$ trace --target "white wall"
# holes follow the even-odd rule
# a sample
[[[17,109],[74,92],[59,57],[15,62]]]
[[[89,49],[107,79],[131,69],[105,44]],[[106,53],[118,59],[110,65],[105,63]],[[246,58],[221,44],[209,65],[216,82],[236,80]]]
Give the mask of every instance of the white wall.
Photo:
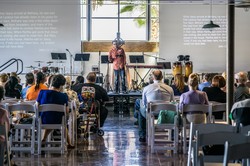
[[[193,43],[189,45],[184,40],[184,35],[188,35],[184,31],[184,16],[200,18],[205,17],[201,20],[198,20],[198,25],[195,30],[197,31],[200,30],[201,34],[208,33],[207,37],[217,34],[217,36],[223,37],[223,35],[227,35],[226,28],[227,24],[226,20],[227,10],[227,5],[213,5],[212,11],[214,18],[213,17],[214,23],[218,24],[222,27],[212,31],[202,29],[202,25],[208,22],[209,20],[210,7],[207,5],[181,5],[160,5],[160,56],[163,57],[172,62],[177,61],[177,55],[190,55],[190,60],[193,61],[194,72],[222,72],[226,70],[227,43],[223,41],[209,42],[204,42]],[[246,12],[242,9],[236,9],[236,15],[235,22],[236,26],[235,33],[235,71],[244,70],[249,70],[248,54],[246,53],[250,51],[249,45],[250,39],[250,32],[248,28],[250,24],[250,12]]]
[[[38,64],[33,61],[43,61],[40,66],[47,66],[46,62],[51,61],[51,52],[63,53],[67,53],[67,61],[59,66],[56,62],[50,65],[53,66],[65,67],[66,72],[69,72],[70,64],[70,54],[64,49],[69,49],[73,55],[81,51],[81,41],[80,18],[80,7],[79,2],[75,0],[65,1],[61,0],[45,1],[32,1],[18,0],[20,1],[13,0],[8,1],[0,1],[0,21],[5,26],[0,28],[0,47],[1,65],[11,58],[21,59],[24,63],[24,72],[31,70],[25,67],[30,66],[38,66]],[[9,71],[15,71],[15,67],[9,69]]]

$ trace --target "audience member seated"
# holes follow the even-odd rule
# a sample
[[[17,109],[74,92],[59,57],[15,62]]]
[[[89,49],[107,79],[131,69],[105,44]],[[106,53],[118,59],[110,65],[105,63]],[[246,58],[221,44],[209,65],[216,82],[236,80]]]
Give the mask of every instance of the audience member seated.
[[[211,76],[208,72],[207,74],[205,74],[203,78],[203,82],[198,85],[198,89],[201,91],[202,91],[204,87],[210,87],[211,85]]]
[[[235,88],[234,97],[234,101],[237,102],[245,99],[250,98],[249,89],[246,85],[247,79],[247,74],[244,72],[240,72],[236,74],[237,78],[237,83],[236,81],[237,87]]]
[[[21,79],[17,74],[16,72],[12,72],[11,71],[10,76],[13,76],[17,78],[18,82],[18,83],[15,88],[18,89],[21,94],[22,89],[21,80]]]
[[[37,98],[37,105],[48,104],[53,104],[66,105],[67,107],[66,111],[67,113],[69,112],[68,103],[68,97],[65,93],[61,93],[63,92],[63,87],[65,84],[66,80],[63,75],[59,74],[54,76],[53,76],[50,89],[44,90],[40,90],[40,92]],[[42,123],[45,124],[57,124],[61,123],[62,117],[64,114],[60,112],[42,112],[41,115]],[[46,129],[44,133],[44,137],[43,137],[42,141],[45,142],[48,136],[52,131],[53,130],[47,129]],[[67,138],[68,148],[72,148],[73,147],[70,143],[69,137],[67,131]]]
[[[250,70],[247,75],[247,79],[248,79],[246,83],[246,85],[249,89],[250,87]]]
[[[198,75],[199,74],[193,73],[189,75],[188,83],[189,89],[189,91],[185,93],[183,93],[180,97],[180,102],[179,104],[180,110],[182,109],[183,105],[192,104],[208,104],[208,98],[206,93],[201,91],[197,90],[199,80]],[[206,114],[202,113],[204,112],[200,112],[194,111],[196,112],[191,112],[185,115],[188,122],[190,123],[192,122],[197,124],[202,123],[206,123]]]
[[[96,73],[94,72],[90,72],[87,76],[87,83],[84,83],[83,86],[86,86],[95,88],[95,99],[99,101],[100,103],[100,127],[102,127],[103,126],[108,114],[108,110],[105,106],[105,102],[110,100],[109,99],[109,98],[105,89],[100,86],[94,83],[96,83]]]
[[[45,74],[41,73],[43,72],[38,72],[36,75],[36,77],[35,84],[33,85],[27,90],[26,97],[27,100],[36,100],[41,89],[42,90],[46,90],[49,88],[44,84],[46,80],[45,79]]]
[[[134,111],[134,118],[136,118],[136,122],[134,122],[134,125],[138,125],[138,120],[139,116],[140,106],[141,99],[137,99],[135,100]],[[142,91],[143,89],[144,88],[149,85],[154,83],[154,79],[153,76],[150,76],[149,78],[149,82],[145,83],[146,85],[146,86],[142,87]],[[164,79],[164,84],[168,85],[166,82],[166,80],[169,80],[167,79]]]
[[[73,84],[71,89],[75,91],[76,93],[77,91],[77,95],[81,95],[82,88],[84,83],[84,77],[82,76],[77,76],[76,80],[75,80],[74,84]]]
[[[26,94],[28,89],[33,85],[35,80],[34,77],[33,73],[29,72],[31,73],[27,73],[25,76],[26,82],[26,87],[22,90],[21,95],[22,99],[26,99]]]
[[[46,76],[46,80],[45,85],[49,88],[50,88],[52,77],[53,79],[54,74],[51,74]]]
[[[5,73],[1,73],[0,78],[0,85],[4,87],[6,83],[8,80],[9,76]]]
[[[21,91],[19,91],[19,89],[17,87],[18,83],[18,79],[14,76],[10,76],[9,79],[5,85],[5,96],[11,98],[15,98],[20,99],[21,95]]]
[[[225,92],[220,89],[226,86],[226,82],[223,76],[217,75],[215,75],[212,80],[212,82],[211,87],[205,87],[204,86],[203,91],[207,93],[208,99],[210,101],[214,101],[222,103],[226,103],[226,92]],[[215,116],[215,119],[222,119],[223,117],[223,112],[216,112],[212,114]]]
[[[173,84],[170,86],[172,87],[174,92],[174,96],[179,96],[183,93],[187,92],[189,90],[187,85],[185,85],[184,80],[184,78],[182,74],[176,74],[174,77]]]
[[[155,100],[172,101],[174,100],[174,93],[172,88],[164,83],[162,81],[163,76],[161,71],[159,70],[155,70],[154,72],[153,70],[154,83],[147,86],[143,89],[142,96],[142,104],[140,108],[139,117],[139,141],[141,142],[145,142],[146,140],[146,119],[147,103],[148,103]]]
[[[220,75],[226,80],[224,81],[227,82],[227,76],[226,72],[224,72]],[[227,85],[226,85],[220,89],[223,90],[221,91],[227,92]],[[227,84],[228,83],[226,83],[226,84]]]
[[[80,104],[77,93],[75,91],[71,90],[71,78],[69,76],[65,76],[66,81],[64,90],[64,94],[65,92],[68,96],[68,100],[71,101],[75,101],[76,105],[77,115],[78,113],[78,109],[79,111]]]
[[[234,104],[232,107],[231,111],[230,118],[233,122],[231,123],[234,125],[238,125],[242,124],[244,126],[250,125],[250,99],[246,99],[235,103]]]
[[[8,132],[10,129],[9,115],[8,111],[0,107],[0,125],[4,125],[6,122],[7,126]],[[3,100],[4,96],[4,87],[0,85],[0,102]],[[0,142],[3,142],[5,140],[4,136],[1,136],[0,134]]]

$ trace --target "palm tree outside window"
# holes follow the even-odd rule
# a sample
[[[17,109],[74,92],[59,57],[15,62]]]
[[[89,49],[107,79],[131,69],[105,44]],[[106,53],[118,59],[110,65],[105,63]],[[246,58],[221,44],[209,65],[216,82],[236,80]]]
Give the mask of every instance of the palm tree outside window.
[[[151,41],[158,42],[159,24],[159,9],[158,2],[154,0],[151,3],[151,0],[144,1],[126,0],[120,0],[120,27],[121,37],[126,41]],[[112,0],[108,1],[102,0],[81,0],[81,18],[82,40],[85,41],[112,41],[116,35],[117,31],[118,19],[117,11],[118,7],[117,0]]]

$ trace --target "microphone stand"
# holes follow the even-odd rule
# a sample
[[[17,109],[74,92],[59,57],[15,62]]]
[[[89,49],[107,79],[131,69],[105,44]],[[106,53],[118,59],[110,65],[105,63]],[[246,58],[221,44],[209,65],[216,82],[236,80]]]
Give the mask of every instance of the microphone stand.
[[[100,77],[102,77],[103,79],[100,68],[100,63],[101,51],[99,51],[99,55],[98,66],[98,71],[97,72],[99,76],[98,78],[97,76],[97,82],[102,85],[103,88],[103,82],[101,82],[101,78]]]
[[[72,75],[73,67],[72,62],[73,56],[69,50],[67,48],[66,51],[68,51],[70,55],[70,76],[72,80]]]

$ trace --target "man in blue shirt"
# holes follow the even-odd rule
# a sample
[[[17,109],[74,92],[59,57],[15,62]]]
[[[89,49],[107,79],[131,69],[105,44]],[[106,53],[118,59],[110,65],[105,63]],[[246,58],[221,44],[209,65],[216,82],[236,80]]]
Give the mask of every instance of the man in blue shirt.
[[[211,75],[208,73],[204,75],[203,82],[198,85],[198,88],[201,92],[202,91],[204,87],[210,87],[211,85]]]
[[[26,99],[26,93],[29,88],[34,84],[34,79],[35,81],[33,73],[29,72],[31,73],[27,73],[25,76],[26,80],[26,87],[21,91],[21,95],[22,99]]]

